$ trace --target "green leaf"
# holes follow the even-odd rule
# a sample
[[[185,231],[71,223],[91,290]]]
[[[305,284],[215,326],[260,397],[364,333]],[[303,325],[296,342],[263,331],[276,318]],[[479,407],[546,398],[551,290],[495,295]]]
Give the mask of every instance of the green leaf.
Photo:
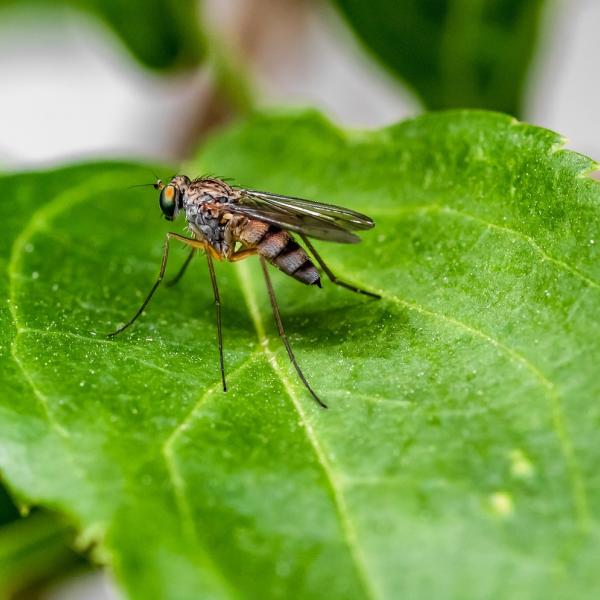
[[[204,42],[200,27],[200,20],[197,0],[129,0],[125,2],[121,0],[82,0],[68,1],[29,0],[25,2],[12,0],[0,0],[0,9],[17,6],[21,9],[29,5],[35,8],[51,11],[67,7],[84,11],[99,18],[112,28],[135,58],[148,67],[155,69],[169,69],[177,67],[189,67],[197,64],[204,54]],[[40,18],[39,11],[36,16]]]
[[[187,171],[192,175],[211,172],[233,177],[239,184],[345,205],[372,215],[377,225],[358,246],[317,244],[335,273],[382,295],[382,300],[369,300],[325,282],[322,291],[273,273],[287,331],[306,375],[331,408],[320,410],[299,383],[276,333],[256,261],[216,265],[222,296],[229,392],[220,391],[211,288],[202,257],[175,289],[161,289],[134,330],[113,342],[102,336],[133,314],[155,278],[167,224],[160,219],[156,194],[149,188],[126,189],[151,177],[146,167],[123,164],[99,164],[3,177],[1,258],[8,277],[0,280],[0,292],[11,300],[0,308],[1,396],[0,403],[0,467],[12,488],[33,502],[64,511],[92,541],[131,598],[257,597],[347,598],[539,598],[594,597],[600,591],[598,510],[600,495],[599,393],[600,185],[584,175],[596,166],[589,159],[563,149],[559,135],[488,112],[453,112],[427,115],[375,133],[343,133],[312,113],[257,117],[211,140]],[[174,274],[186,255],[174,248],[168,274]]]
[[[376,0],[370,3],[359,0],[333,0],[356,33],[371,51],[393,72],[400,76],[420,95],[426,106],[432,109],[453,108],[485,108],[504,111],[518,116],[522,110],[523,90],[529,65],[536,43],[538,26],[543,0]]]

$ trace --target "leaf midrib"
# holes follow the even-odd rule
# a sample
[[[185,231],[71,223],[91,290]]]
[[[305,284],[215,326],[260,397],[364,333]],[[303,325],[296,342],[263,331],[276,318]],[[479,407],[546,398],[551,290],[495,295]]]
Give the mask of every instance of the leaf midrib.
[[[576,519],[580,533],[588,533],[591,523],[591,518],[585,482],[572,440],[566,425],[563,406],[555,384],[528,358],[489,334],[458,319],[430,309],[420,304],[403,299],[383,288],[378,288],[353,278],[346,277],[342,269],[335,267],[335,261],[330,261],[336,273],[343,279],[351,282],[362,288],[380,294],[383,299],[423,315],[449,324],[485,341],[502,352],[512,361],[525,367],[538,383],[548,398],[551,409],[552,423],[567,470]],[[292,386],[277,361],[277,356],[269,347],[269,339],[259,310],[254,287],[246,263],[237,263],[236,269],[245,300],[266,357],[275,374],[280,380],[299,415],[308,439],[327,478],[349,550],[368,597],[373,599],[378,597],[363,554],[358,543],[358,537],[345,501],[341,484],[336,483],[343,478],[333,470]],[[533,239],[512,229],[499,226],[453,209],[446,209],[451,213],[520,237],[528,242],[548,261],[574,274],[594,287],[600,287],[596,282],[588,279],[564,263],[545,254]],[[446,211],[437,205],[431,205],[422,208],[441,215]],[[415,206],[415,211],[401,210],[399,214],[419,211]]]
[[[307,439],[315,454],[317,461],[321,467],[327,480],[343,534],[358,577],[366,597],[372,600],[382,597],[376,590],[373,579],[368,570],[365,559],[358,541],[356,530],[351,520],[339,476],[333,468],[298,398],[292,385],[283,372],[277,361],[277,356],[269,347],[269,340],[258,305],[255,288],[246,263],[238,262],[235,266],[241,289],[263,351],[267,360],[273,371],[280,381],[291,401],[298,415]]]

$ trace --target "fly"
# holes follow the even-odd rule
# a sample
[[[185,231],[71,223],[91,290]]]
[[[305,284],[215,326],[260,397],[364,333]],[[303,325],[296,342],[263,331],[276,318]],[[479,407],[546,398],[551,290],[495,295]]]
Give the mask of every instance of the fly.
[[[173,239],[183,242],[190,248],[190,253],[176,276],[168,285],[178,283],[197,251],[202,251],[206,257],[215,302],[220,369],[223,391],[227,390],[223,352],[220,296],[212,259],[235,262],[254,255],[259,257],[276,325],[290,360],[303,384],[317,403],[324,408],[328,408],[309,384],[296,359],[286,334],[268,269],[268,263],[304,284],[321,287],[320,273],[306,251],[308,250],[331,282],[354,292],[375,298],[381,296],[340,280],[325,263],[308,238],[312,238],[343,243],[357,243],[361,239],[353,232],[371,229],[375,224],[369,217],[346,208],[302,199],[231,186],[221,179],[206,177],[193,180],[184,175],[174,176],[166,186],[160,179],[154,184],[154,188],[160,191],[159,202],[162,213],[167,220],[173,221],[181,211],[184,215],[191,238],[172,232],[166,233],[159,275],[140,308],[128,322],[108,335],[114,338],[132,325],[141,315],[163,279],[168,260],[169,242]],[[297,234],[305,248],[294,239],[293,234]]]

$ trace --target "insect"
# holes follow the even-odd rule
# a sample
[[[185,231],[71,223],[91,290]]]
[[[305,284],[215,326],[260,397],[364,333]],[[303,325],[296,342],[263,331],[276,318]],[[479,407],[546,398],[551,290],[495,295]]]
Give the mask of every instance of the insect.
[[[268,263],[306,285],[321,287],[320,274],[307,252],[293,237],[296,233],[331,282],[357,293],[376,298],[381,296],[340,280],[330,269],[309,241],[308,237],[342,243],[357,243],[361,239],[353,232],[372,228],[375,224],[369,217],[345,208],[302,199],[231,186],[220,178],[204,177],[192,180],[184,175],[177,175],[166,184],[159,180],[152,186],[160,191],[159,204],[165,218],[172,222],[180,213],[184,214],[191,238],[172,232],[166,233],[159,276],[139,309],[129,321],[108,336],[115,337],[132,325],[141,315],[163,279],[168,259],[170,240],[178,240],[190,247],[190,253],[170,285],[180,280],[197,251],[202,251],[206,255],[216,310],[217,334],[221,377],[223,390],[227,391],[223,351],[220,295],[212,259],[235,262],[254,255],[259,257],[276,325],[290,360],[303,384],[317,403],[323,408],[327,407],[310,385],[297,361],[285,331],[268,269]]]

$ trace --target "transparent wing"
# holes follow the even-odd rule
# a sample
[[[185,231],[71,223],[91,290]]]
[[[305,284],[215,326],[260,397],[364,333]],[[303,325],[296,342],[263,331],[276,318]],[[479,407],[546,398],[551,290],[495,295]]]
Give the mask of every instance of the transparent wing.
[[[254,190],[240,189],[238,201],[227,207],[233,212],[276,225],[282,228],[301,233],[314,238],[345,243],[357,243],[361,239],[351,231],[371,229],[375,223],[367,216],[343,207],[315,202],[299,198],[284,196]]]

